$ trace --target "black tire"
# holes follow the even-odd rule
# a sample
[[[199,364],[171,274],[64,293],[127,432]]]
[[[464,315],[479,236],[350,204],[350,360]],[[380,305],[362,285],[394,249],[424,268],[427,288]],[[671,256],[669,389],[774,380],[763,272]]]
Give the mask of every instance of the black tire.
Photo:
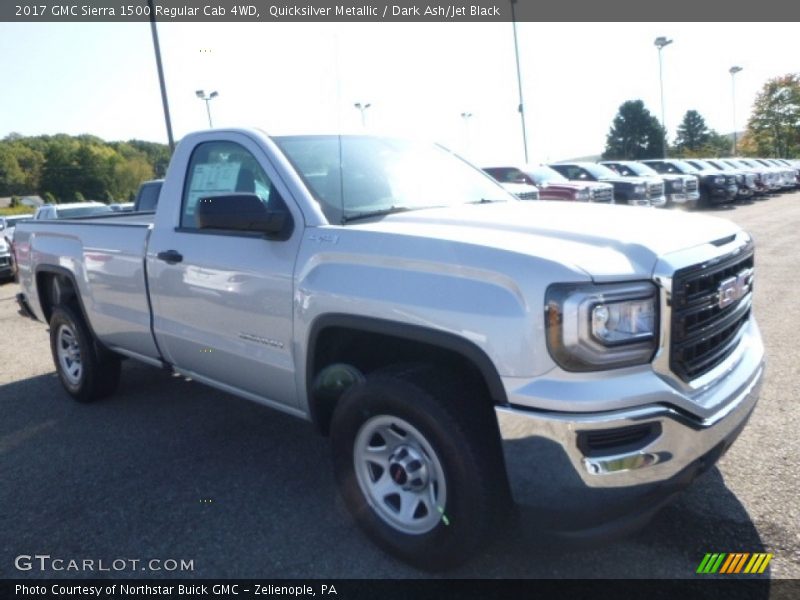
[[[348,390],[339,401],[332,419],[331,436],[335,474],[339,488],[347,507],[366,534],[383,549],[394,556],[421,569],[436,571],[452,567],[465,561],[487,542],[491,532],[509,512],[510,499],[494,412],[487,398],[474,398],[474,388],[460,382],[464,380],[427,365],[410,365],[377,371]],[[398,418],[416,429],[433,451],[443,474],[446,498],[429,531],[409,533],[389,523],[364,493],[358,479],[356,453],[360,430],[369,431],[370,424],[385,417]],[[393,473],[390,466],[385,475]]]
[[[56,369],[63,386],[74,399],[80,402],[91,402],[110,395],[117,389],[120,377],[121,364],[118,356],[98,346],[80,313],[70,306],[61,305],[54,308],[50,320],[50,335],[51,351]],[[66,365],[75,363],[61,362],[59,346],[62,346],[61,353],[67,352],[63,348],[65,341],[67,332],[71,334],[78,351],[79,372],[69,372]]]

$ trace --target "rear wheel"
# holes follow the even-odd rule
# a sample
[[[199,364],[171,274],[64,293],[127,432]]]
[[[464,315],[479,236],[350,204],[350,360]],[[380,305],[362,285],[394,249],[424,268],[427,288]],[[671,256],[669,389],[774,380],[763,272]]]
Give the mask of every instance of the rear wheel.
[[[68,306],[62,305],[54,308],[50,321],[50,335],[51,349],[56,369],[63,386],[72,397],[81,402],[90,402],[112,394],[118,386],[120,374],[120,358],[97,345],[79,312]]]
[[[331,432],[336,479],[347,506],[365,533],[390,554],[426,570],[440,570],[463,562],[480,548],[506,507],[507,487],[492,406],[479,404],[470,389],[454,378],[425,365],[411,365],[376,372],[351,388],[340,400],[333,416]]]

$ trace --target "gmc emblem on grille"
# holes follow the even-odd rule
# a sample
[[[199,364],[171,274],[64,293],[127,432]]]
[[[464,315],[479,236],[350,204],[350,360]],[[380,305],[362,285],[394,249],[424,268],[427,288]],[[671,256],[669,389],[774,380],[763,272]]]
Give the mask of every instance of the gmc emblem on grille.
[[[718,304],[720,308],[724,308],[735,302],[744,296],[750,291],[752,279],[752,268],[741,272],[736,276],[721,281],[718,290]]]

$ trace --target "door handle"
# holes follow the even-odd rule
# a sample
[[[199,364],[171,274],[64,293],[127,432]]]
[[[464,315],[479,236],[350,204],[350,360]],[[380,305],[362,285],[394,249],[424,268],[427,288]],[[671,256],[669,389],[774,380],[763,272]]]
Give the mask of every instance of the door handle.
[[[183,260],[183,256],[179,252],[175,250],[168,250],[157,253],[157,258],[170,264],[175,264],[180,262]]]

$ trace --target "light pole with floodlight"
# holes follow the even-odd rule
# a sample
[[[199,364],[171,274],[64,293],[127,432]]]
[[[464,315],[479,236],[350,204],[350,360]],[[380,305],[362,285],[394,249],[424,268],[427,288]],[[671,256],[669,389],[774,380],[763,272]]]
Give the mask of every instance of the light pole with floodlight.
[[[359,110],[361,115],[362,127],[366,128],[366,111],[371,107],[371,103],[363,103],[358,102],[354,104],[355,108]]]
[[[735,85],[735,75],[739,72],[743,70],[743,68],[739,66],[732,66],[729,70],[731,77],[732,92],[733,124],[733,156],[736,156],[737,152],[737,135],[736,112]]]
[[[213,128],[212,119],[210,109],[210,101],[215,98],[219,95],[217,91],[214,91],[207,95],[206,95],[204,90],[197,90],[196,95],[199,99],[203,100],[206,104],[208,118],[209,124],[209,128]]]

